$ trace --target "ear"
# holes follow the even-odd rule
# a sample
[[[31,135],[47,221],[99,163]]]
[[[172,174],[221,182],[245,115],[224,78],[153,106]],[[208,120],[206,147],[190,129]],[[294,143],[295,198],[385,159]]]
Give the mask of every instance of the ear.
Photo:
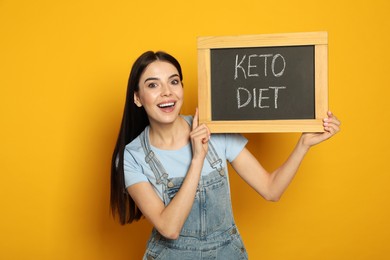
[[[139,98],[136,92],[134,94],[134,102],[136,106],[141,107],[142,107],[142,103],[141,103]]]

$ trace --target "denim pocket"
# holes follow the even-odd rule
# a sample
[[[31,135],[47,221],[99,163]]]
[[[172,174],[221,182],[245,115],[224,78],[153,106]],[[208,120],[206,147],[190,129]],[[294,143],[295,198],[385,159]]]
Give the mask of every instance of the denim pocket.
[[[205,216],[207,229],[206,230],[208,234],[220,229],[223,226],[227,226],[232,223],[227,223],[227,218],[225,217],[230,215],[231,209],[229,193],[227,184],[226,179],[220,178],[219,180],[204,187],[205,191]]]
[[[230,260],[247,260],[248,256],[244,246],[240,237],[238,234],[233,234],[231,237],[231,241],[227,245],[222,247],[218,249],[217,254],[217,259]]]
[[[146,252],[143,258],[143,260],[150,260],[167,259],[164,255],[166,254],[167,248],[167,247],[157,243],[153,243],[153,245],[149,245],[149,247]]]
[[[239,259],[244,259],[242,260],[248,259],[247,251],[246,250],[241,238],[239,234],[235,234],[237,235],[233,235],[232,243],[231,244],[234,249],[236,252],[240,257]]]

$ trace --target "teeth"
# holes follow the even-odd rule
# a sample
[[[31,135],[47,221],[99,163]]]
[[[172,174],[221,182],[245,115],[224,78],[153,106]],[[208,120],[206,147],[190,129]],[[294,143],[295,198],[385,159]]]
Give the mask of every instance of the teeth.
[[[172,102],[170,103],[166,103],[158,105],[160,108],[168,107],[173,106],[174,106],[174,103]]]

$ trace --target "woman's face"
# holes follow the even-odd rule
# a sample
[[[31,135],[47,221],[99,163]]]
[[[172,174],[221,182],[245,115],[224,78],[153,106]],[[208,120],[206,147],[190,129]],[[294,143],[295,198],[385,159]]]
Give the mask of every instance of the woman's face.
[[[171,63],[162,61],[155,61],[147,66],[140,78],[139,83],[139,90],[134,95],[134,101],[136,105],[140,107],[143,106],[145,109],[151,124],[156,123],[161,123],[165,124],[174,122],[178,116],[183,102],[183,92],[182,83],[177,69]]]

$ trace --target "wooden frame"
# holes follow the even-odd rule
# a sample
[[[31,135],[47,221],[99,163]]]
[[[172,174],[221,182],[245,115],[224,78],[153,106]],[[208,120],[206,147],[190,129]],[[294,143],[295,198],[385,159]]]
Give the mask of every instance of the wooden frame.
[[[208,125],[211,132],[237,133],[266,132],[323,132],[322,119],[327,116],[328,106],[328,36],[326,32],[309,32],[304,33],[269,34],[257,35],[221,36],[199,37],[197,42],[198,54],[198,93],[199,121]],[[315,51],[315,87],[315,119],[293,120],[260,120],[212,121],[211,100],[211,84],[210,49],[233,48],[285,46],[298,46],[300,45],[314,45]]]

